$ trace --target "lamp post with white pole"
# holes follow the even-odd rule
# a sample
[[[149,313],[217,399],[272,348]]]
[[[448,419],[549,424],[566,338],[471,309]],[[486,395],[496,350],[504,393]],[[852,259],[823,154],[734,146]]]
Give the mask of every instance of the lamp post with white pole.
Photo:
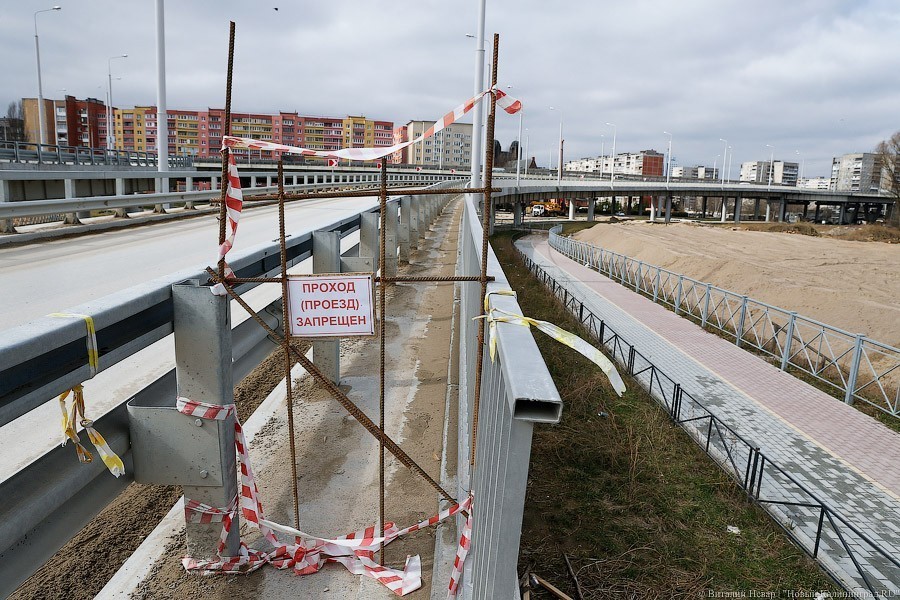
[[[110,57],[108,59],[108,97],[109,103],[107,109],[108,118],[107,119],[107,149],[114,149],[115,144],[114,125],[114,114],[112,106],[112,89],[111,60],[122,58],[127,58],[127,54]]]
[[[43,99],[41,70],[39,46],[39,41],[37,25],[37,15],[44,12],[60,11],[62,6],[53,6],[52,8],[39,10],[34,12],[34,34],[36,58],[38,87],[38,106],[37,108],[39,124],[38,149],[38,153],[40,153],[40,144],[45,143],[44,103]]]
[[[768,172],[768,189],[771,189],[772,184],[773,180],[774,170],[774,146],[770,144],[766,144],[766,148],[767,147],[771,149],[770,154],[770,160]]]
[[[484,44],[486,0],[480,0],[478,12],[477,30],[474,36],[476,43],[475,60],[474,97],[484,91],[484,74],[485,48]],[[482,168],[482,143],[483,111],[479,106],[473,112],[473,131],[471,161],[471,187],[477,188],[482,186],[481,174]]]
[[[601,133],[601,153],[600,158],[601,156],[600,167],[600,178],[602,181],[603,175],[603,171],[605,160],[605,136]]]
[[[724,144],[724,151],[723,155],[722,172],[721,183],[724,187],[725,181],[725,171],[727,162],[728,150],[728,141],[722,138],[718,138],[720,142],[721,140]]]
[[[804,164],[804,159],[799,150],[795,150],[796,155],[800,158],[800,165],[797,183],[798,188],[803,178]]]
[[[561,183],[561,177],[563,165],[563,140],[562,136],[563,132],[563,122],[562,111],[559,111],[560,113],[559,135],[558,148],[558,169],[557,167],[558,174],[557,181]],[[550,105],[549,109],[550,111],[559,110]]]
[[[520,179],[522,152],[522,146],[523,116],[524,110],[520,108],[519,112],[518,135],[517,140],[516,173],[516,183],[518,187]],[[512,84],[506,87],[512,89]]]
[[[524,176],[527,180],[528,173],[529,159],[529,139],[528,128],[525,128],[525,157]]]
[[[612,127],[614,131],[612,150],[611,161],[611,175],[610,179],[611,183],[614,182],[614,174],[615,166],[616,150],[617,128],[616,124],[606,122],[606,125]]]

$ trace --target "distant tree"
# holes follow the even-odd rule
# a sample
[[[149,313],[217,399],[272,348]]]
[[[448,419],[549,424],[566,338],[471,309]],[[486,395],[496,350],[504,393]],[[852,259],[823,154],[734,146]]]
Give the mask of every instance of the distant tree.
[[[882,173],[881,189],[888,191],[895,201],[889,224],[895,227],[900,227],[900,131],[896,131],[890,138],[879,143],[876,148],[875,152],[881,165]]]
[[[17,102],[15,101],[9,103],[6,115],[7,126],[1,130],[6,141],[25,141],[24,114],[21,100]]]

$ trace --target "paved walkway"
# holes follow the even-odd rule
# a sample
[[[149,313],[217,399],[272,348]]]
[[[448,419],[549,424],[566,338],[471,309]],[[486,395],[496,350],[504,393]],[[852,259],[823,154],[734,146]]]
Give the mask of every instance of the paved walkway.
[[[900,436],[873,419],[788,374],[621,285],[551,249],[545,236],[531,236],[517,242],[518,248],[547,271],[610,327],[730,427],[758,446],[764,454],[809,489],[838,514],[897,558],[900,554]],[[846,526],[839,527],[876,589],[896,591],[900,588],[900,572]],[[864,590],[863,581],[826,518],[818,560],[852,589]],[[820,510],[769,504],[774,517],[812,547]],[[771,468],[766,470],[759,497],[803,502],[811,501],[801,489]],[[717,440],[723,459],[726,446],[733,450],[741,445],[730,443],[726,436]],[[707,420],[694,423],[705,438]],[[747,451],[735,462],[743,470]]]

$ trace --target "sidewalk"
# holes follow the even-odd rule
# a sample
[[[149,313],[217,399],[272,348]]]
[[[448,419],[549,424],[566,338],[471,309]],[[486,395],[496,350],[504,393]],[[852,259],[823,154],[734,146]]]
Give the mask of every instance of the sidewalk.
[[[712,334],[600,274],[569,259],[550,248],[546,237],[531,236],[517,242],[518,248],[547,271],[628,342],[742,436],[754,442],[767,456],[817,495],[824,503],[896,557],[900,552],[900,435],[851,407],[785,373],[757,357]],[[840,571],[845,584],[853,590],[865,590],[863,581],[835,533],[826,523],[818,558],[831,572]],[[900,571],[862,542],[847,538],[869,578],[893,592],[900,588]],[[780,505],[766,506],[782,525],[805,534],[811,523],[813,539],[820,511]],[[778,482],[778,477],[766,476],[760,496],[801,500],[794,485]]]

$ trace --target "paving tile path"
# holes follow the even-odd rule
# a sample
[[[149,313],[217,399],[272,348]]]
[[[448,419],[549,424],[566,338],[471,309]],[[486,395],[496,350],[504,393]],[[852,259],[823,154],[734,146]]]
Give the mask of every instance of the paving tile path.
[[[530,236],[516,242],[519,249],[541,267],[619,335],[737,433],[760,448],[762,453],[848,522],[896,558],[900,557],[900,436],[872,418],[805,383],[629,289],[551,249],[546,236]],[[885,594],[900,591],[900,570],[838,519],[833,524],[824,519],[818,560],[851,591],[864,592],[866,586],[853,561],[854,557],[877,592]],[[812,551],[821,511],[817,508],[764,504],[775,519]],[[762,480],[759,498],[810,503],[809,493],[768,465]],[[742,473],[750,451],[731,438],[727,431],[714,433],[713,451],[724,464],[732,456],[735,472]],[[706,437],[709,419],[688,423],[685,428],[697,438]],[[700,408],[686,401],[682,419],[702,414]],[[837,529],[853,551],[852,555],[843,547]]]

